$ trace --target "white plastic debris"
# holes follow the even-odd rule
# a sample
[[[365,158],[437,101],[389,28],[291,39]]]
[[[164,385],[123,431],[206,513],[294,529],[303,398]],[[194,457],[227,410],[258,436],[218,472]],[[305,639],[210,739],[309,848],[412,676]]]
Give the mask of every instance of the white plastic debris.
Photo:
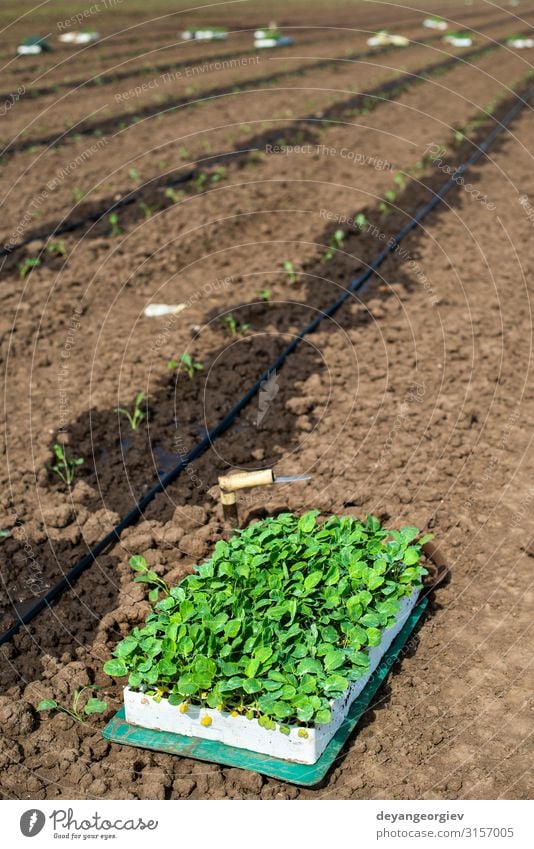
[[[508,46],[520,49],[530,48],[534,47],[534,38],[523,37],[517,36],[519,37],[512,37],[507,40],[507,44]]]
[[[288,46],[292,46],[295,42],[293,38],[288,36],[284,36],[281,32],[277,30],[275,26],[270,26],[266,28],[256,30],[254,34],[254,46],[257,48],[270,48]]]
[[[409,42],[408,38],[399,35],[395,35],[385,31],[379,31],[367,40],[367,45],[372,47],[377,46],[408,46]]]
[[[228,31],[221,28],[191,28],[181,33],[184,40],[200,40],[204,41],[217,40],[226,40],[228,36]]]
[[[295,43],[293,38],[285,36],[279,36],[281,37],[271,38],[267,37],[263,38],[255,38],[254,43],[255,48],[273,48],[277,47],[290,46]]]
[[[149,304],[144,310],[144,315],[147,317],[159,317],[174,314],[178,314],[186,308],[186,304],[182,303],[177,305],[159,304]]]
[[[449,44],[456,47],[467,47],[472,46],[473,42],[472,38],[469,34],[465,33],[461,33],[457,34],[452,33],[444,36],[444,41]]]
[[[423,26],[427,28],[443,31],[447,30],[449,24],[441,18],[430,17],[423,20]]]
[[[16,51],[18,55],[35,55],[51,50],[50,45],[45,38],[38,36],[30,36],[19,44]]]
[[[83,45],[97,42],[100,38],[100,33],[93,31],[80,32],[74,31],[73,32],[63,33],[57,37],[60,42],[68,44]]]

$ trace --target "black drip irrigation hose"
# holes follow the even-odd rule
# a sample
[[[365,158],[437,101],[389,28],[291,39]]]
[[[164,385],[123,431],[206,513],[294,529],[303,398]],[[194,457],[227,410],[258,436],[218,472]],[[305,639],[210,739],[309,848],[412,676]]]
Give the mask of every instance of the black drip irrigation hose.
[[[140,518],[146,506],[184,471],[189,464],[200,458],[225,431],[230,427],[241,412],[255,396],[274,371],[280,369],[306,336],[314,332],[324,319],[332,316],[346,301],[353,294],[359,291],[410,232],[437,207],[452,188],[456,185],[459,178],[483,156],[498,136],[517,116],[528,103],[534,92],[532,87],[510,109],[501,120],[490,132],[468,159],[458,167],[431,200],[417,211],[407,224],[403,226],[363,272],[351,281],[344,293],[299,332],[245,394],[206,436],[171,470],[161,477],[139,501],[131,511],[42,597],[13,624],[0,638],[0,645],[10,641],[17,633],[22,625],[26,625],[68,589],[108,546],[118,541],[123,530],[132,525]]]

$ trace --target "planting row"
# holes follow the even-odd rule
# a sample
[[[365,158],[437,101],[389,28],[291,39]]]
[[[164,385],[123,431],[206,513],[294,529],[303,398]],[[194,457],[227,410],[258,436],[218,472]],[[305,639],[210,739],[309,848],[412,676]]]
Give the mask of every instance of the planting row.
[[[35,117],[35,101],[18,97],[16,115],[21,132],[28,136],[28,115],[33,123],[32,136],[38,132],[47,137],[53,128],[62,133],[66,127],[76,125],[76,132],[80,131],[79,121],[84,121],[87,114],[105,108],[105,118],[126,108],[138,116],[156,105],[161,110],[176,105],[176,91],[185,87],[185,94],[198,93],[198,84],[216,75],[218,89],[224,84],[224,78],[231,71],[238,72],[235,79],[236,87],[240,84],[239,74],[242,70],[247,85],[257,69],[259,78],[275,57],[257,50],[236,50],[220,53],[205,52],[196,58],[192,55],[173,63],[167,59],[164,63],[149,62],[146,57],[142,68],[123,69],[122,64],[104,74],[98,73],[94,80],[80,79],[49,91],[43,90],[38,103],[42,121]],[[310,60],[317,57],[317,49],[328,49],[331,61],[353,58],[357,49],[361,53],[370,48],[365,33],[349,32],[337,32],[335,42],[330,29],[318,35],[316,30],[299,41],[298,61],[310,55]],[[476,17],[471,21],[477,34],[471,37],[471,44],[485,42],[486,35],[508,19],[495,17],[481,25]],[[439,44],[441,36],[432,36],[420,26],[407,34],[406,46],[412,41]],[[79,99],[80,89],[89,84],[97,87],[97,92],[89,98],[90,92],[84,92],[83,104]],[[276,51],[276,63],[286,62],[292,55],[292,51]],[[380,40],[373,49],[380,51],[388,47],[387,39]],[[53,116],[63,105],[69,108],[68,115]],[[130,116],[118,114],[116,124],[130,120]],[[71,90],[58,98],[62,87]],[[94,129],[100,129],[95,122]]]
[[[227,29],[231,31],[231,37],[227,42],[213,44],[183,38],[181,34],[184,28],[181,14],[171,19],[177,23],[172,27],[162,27],[159,20],[148,22],[142,18],[132,25],[131,17],[122,18],[119,7],[113,11],[114,29],[112,33],[93,18],[87,22],[104,33],[103,39],[97,46],[73,51],[71,47],[62,47],[61,52],[43,53],[37,58],[28,57],[15,63],[11,62],[6,69],[4,84],[23,81],[29,90],[37,76],[36,86],[41,87],[43,83],[62,84],[65,80],[65,68],[69,68],[67,81],[74,82],[78,73],[77,83],[83,83],[92,69],[105,74],[121,58],[121,67],[126,62],[138,62],[155,63],[156,56],[179,47],[192,57],[217,58],[235,50],[236,44],[241,48],[251,41],[251,35],[264,19],[264,11],[247,6],[240,10],[240,17],[228,23]],[[362,8],[353,10],[349,25],[346,15],[332,8],[327,18],[320,9],[312,9],[306,25],[287,8],[280,23],[297,36],[299,46],[311,39],[335,46],[339,38],[343,39],[348,24],[354,38],[360,38],[360,31],[370,33],[376,28],[376,15]],[[403,33],[411,37],[415,33],[421,34],[422,15],[406,9],[389,10],[386,26],[395,31],[400,28]],[[495,17],[493,10],[472,11],[459,3],[450,8],[450,18],[463,25],[476,27]],[[29,32],[25,23],[9,30],[9,47],[2,58],[10,60],[17,45]],[[76,22],[60,30],[58,21],[43,27],[43,32],[67,33],[75,28]]]
[[[319,90],[319,72],[315,88],[313,77],[306,80],[313,92],[304,106],[311,110],[307,121],[290,119],[286,105],[275,125],[282,126],[284,131],[272,133],[266,129],[258,135],[258,127],[271,127],[273,123],[262,120],[266,109],[277,115],[276,104],[287,99],[278,90],[262,92],[261,100],[254,94],[241,93],[209,107],[215,127],[206,139],[205,120],[202,111],[190,114],[190,131],[181,143],[175,138],[173,126],[180,113],[174,119],[167,113],[164,121],[159,123],[161,143],[155,149],[147,142],[152,130],[152,119],[120,133],[114,140],[98,139],[70,161],[67,167],[57,168],[49,190],[46,186],[30,199],[28,194],[34,190],[33,178],[26,177],[27,188],[10,201],[16,214],[20,213],[19,225],[14,229],[6,243],[12,245],[39,229],[39,221],[74,201],[78,204],[73,216],[75,220],[83,220],[84,212],[94,215],[89,199],[106,197],[107,208],[125,193],[124,179],[128,181],[145,206],[135,204],[138,211],[144,208],[143,216],[150,213],[152,198],[136,188],[159,174],[168,175],[177,157],[173,151],[178,143],[178,155],[184,164],[172,177],[179,181],[183,172],[188,173],[191,159],[204,160],[207,166],[214,162],[216,180],[225,171],[227,159],[221,152],[231,147],[265,149],[266,144],[288,137],[296,143],[314,140],[320,117],[342,118],[344,109],[350,116],[351,108],[366,113],[385,97],[390,98],[398,95],[404,88],[418,81],[409,74],[395,84],[396,71],[388,67],[388,57],[378,62],[385,70],[376,81],[375,99],[354,96],[340,101],[339,92],[344,82],[349,91],[354,85],[354,68],[349,62],[336,71],[336,96]],[[426,73],[437,75],[448,71],[447,60],[437,60]],[[420,58],[415,55],[413,74],[424,73]],[[99,166],[105,156],[108,177],[104,184]],[[134,154],[124,166],[125,144]],[[211,181],[208,168],[208,174],[197,173],[198,180]],[[364,80],[366,65],[358,65],[358,73]],[[46,157],[57,161],[58,152],[51,151]],[[138,154],[139,146],[148,151],[141,158]],[[117,170],[112,167],[114,158],[119,158]],[[203,182],[195,183],[195,190],[203,187]],[[175,192],[165,202],[174,201]],[[161,204],[162,192],[156,194]],[[525,64],[518,58],[517,65]],[[242,114],[246,103],[246,115]]]

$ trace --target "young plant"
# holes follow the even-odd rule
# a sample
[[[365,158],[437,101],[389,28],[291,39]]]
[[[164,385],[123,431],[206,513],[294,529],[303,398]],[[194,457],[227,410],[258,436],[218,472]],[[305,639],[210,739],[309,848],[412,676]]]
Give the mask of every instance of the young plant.
[[[202,191],[206,184],[208,180],[208,175],[204,172],[199,172],[195,178],[194,183],[198,192]]]
[[[148,220],[152,215],[153,214],[153,210],[144,202],[143,201],[139,201],[138,205],[142,212],[144,216],[144,218]]]
[[[287,277],[289,282],[292,284],[296,282],[298,278],[298,276],[296,272],[292,261],[287,260],[282,263],[282,267]]]
[[[137,182],[141,179],[141,175],[139,171],[135,168],[130,168],[128,171],[128,175],[133,181]]]
[[[337,250],[342,248],[343,246],[346,234],[343,230],[339,229],[334,232],[331,238],[327,250],[323,256],[322,261],[327,262],[331,260],[334,256]]]
[[[105,662],[104,671],[115,678],[127,677],[129,686],[186,711],[189,703],[255,719],[263,727],[287,734],[289,725],[298,725],[304,738],[309,726],[331,722],[331,700],[340,698],[351,684],[365,676],[370,665],[369,650],[381,642],[383,631],[396,623],[403,599],[420,588],[425,569],[420,565],[421,547],[429,539],[412,526],[389,532],[371,515],[363,523],[351,517],[331,517],[320,524],[316,510],[299,517],[287,512],[258,522],[217,543],[212,556],[156,604],[143,627],[136,627],[114,648],[114,658]],[[142,580],[149,582],[148,571],[140,562]]]
[[[394,190],[387,190],[384,194],[385,200],[380,202],[378,206],[379,211],[385,216],[390,215],[391,209],[390,204],[396,200],[397,195]]]
[[[181,354],[180,361],[174,360],[170,360],[167,365],[168,369],[172,370],[177,369],[186,373],[190,380],[193,379],[196,372],[204,368],[203,364],[199,361],[195,361],[193,357],[187,353]]]
[[[149,592],[148,597],[151,603],[156,603],[159,599],[159,593],[162,592],[164,596],[170,595],[170,590],[166,582],[161,578],[154,571],[150,569],[145,558],[140,555],[134,555],[129,560],[130,567],[137,573],[134,582],[139,583],[145,583],[153,587]]]
[[[33,268],[41,265],[41,260],[38,258],[31,258],[27,257],[18,267],[19,271],[19,278],[24,280],[27,275]]]
[[[100,688],[93,686],[85,686],[76,690],[74,694],[71,708],[64,706],[52,699],[43,699],[37,706],[36,710],[39,712],[54,710],[67,714],[79,722],[83,722],[84,716],[95,714],[102,714],[107,708],[107,702],[95,697],[89,697],[82,708],[80,706],[80,701],[83,694],[96,691]]]
[[[122,235],[122,230],[119,225],[119,216],[117,212],[113,212],[107,217],[111,227],[111,232],[112,236],[117,237]]]
[[[145,400],[145,396],[143,392],[138,392],[135,398],[133,411],[131,412],[124,408],[119,407],[115,408],[115,412],[124,415],[127,419],[133,431],[137,430],[142,422],[146,417],[146,411],[141,408],[142,405]]]
[[[59,241],[57,242],[49,242],[46,247],[46,250],[49,255],[53,257],[61,257],[66,258],[67,252],[64,241]]]
[[[85,463],[84,458],[68,458],[65,451],[64,447],[56,442],[53,448],[56,462],[52,465],[46,467],[53,472],[70,488],[75,478],[77,468]]]
[[[223,166],[218,166],[215,170],[211,177],[211,182],[214,183],[219,181],[225,176],[226,172],[226,168]]]
[[[78,203],[85,197],[86,193],[85,191],[79,188],[74,188],[72,192],[73,199],[75,203]]]
[[[358,213],[355,217],[354,222],[357,228],[362,231],[366,230],[369,226],[369,222],[367,218],[364,213]]]
[[[267,302],[271,300],[271,292],[268,288],[264,288],[259,291],[258,295],[261,300],[265,302]]]
[[[181,198],[185,196],[185,192],[181,191],[177,192],[171,187],[167,187],[164,193],[167,198],[171,200],[172,203],[178,203]]]
[[[238,323],[232,313],[228,313],[219,320],[224,329],[228,332],[230,336],[235,337],[239,335],[242,335],[250,328],[250,324],[246,323]]]

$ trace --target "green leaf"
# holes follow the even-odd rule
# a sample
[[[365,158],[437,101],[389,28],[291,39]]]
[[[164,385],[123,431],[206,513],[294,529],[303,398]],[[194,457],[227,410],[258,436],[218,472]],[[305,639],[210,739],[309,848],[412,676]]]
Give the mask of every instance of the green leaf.
[[[318,511],[313,510],[306,513],[299,519],[297,527],[300,532],[304,534],[310,534],[313,530],[316,525],[316,518],[318,514]]]
[[[194,695],[198,691],[199,687],[197,683],[194,680],[192,674],[188,673],[180,677],[177,683],[176,688],[181,695],[186,696]]]
[[[126,639],[118,643],[115,650],[116,655],[120,658],[123,658],[131,654],[138,647],[138,642],[135,638],[127,637]]]
[[[369,627],[366,632],[369,646],[377,646],[381,643],[382,632],[378,629],[374,627]]]
[[[376,613],[369,612],[362,616],[360,622],[361,624],[371,628],[380,625],[380,618]]]
[[[316,723],[322,725],[326,725],[330,723],[332,719],[332,717],[330,709],[322,709],[316,712],[314,719]]]
[[[375,590],[384,584],[384,580],[383,576],[379,574],[375,571],[373,569],[369,569],[366,581],[367,586],[371,592]]]
[[[320,674],[323,672],[321,662],[313,658],[306,658],[299,663],[296,670],[296,674],[299,676],[306,674]]]
[[[304,587],[306,592],[309,592],[320,583],[323,577],[323,573],[320,571],[314,571],[304,579]]]
[[[257,679],[253,678],[249,678],[244,680],[243,685],[243,690],[248,694],[253,694],[259,692],[262,688],[260,683]]]
[[[158,662],[158,670],[159,674],[166,676],[173,676],[176,672],[176,665],[169,660],[164,658]]]
[[[135,571],[139,572],[143,572],[148,569],[148,565],[146,559],[141,555],[134,555],[130,558],[129,563],[130,567]]]
[[[272,648],[266,646],[262,646],[257,648],[254,653],[254,657],[262,664],[264,663],[272,656],[273,652]]]
[[[339,650],[332,650],[327,653],[324,658],[324,665],[327,672],[332,671],[343,665],[345,658],[344,652],[338,649]]]
[[[256,657],[249,660],[245,667],[245,673],[248,678],[254,678],[260,666],[260,660]]]
[[[325,679],[324,685],[325,693],[330,696],[341,695],[347,688],[349,683],[346,677],[338,674],[334,674]]]
[[[324,582],[326,586],[337,584],[340,579],[340,571],[338,565],[335,563],[333,563],[328,570],[325,576]]]
[[[195,606],[192,602],[186,599],[180,604],[180,613],[183,622],[185,622],[192,618],[195,613]]]
[[[125,663],[123,659],[118,658],[116,659],[111,659],[106,662],[103,667],[105,673],[112,677],[122,677],[126,675],[128,671]]]
[[[104,712],[107,708],[107,702],[103,700],[96,698],[89,698],[83,709],[86,715],[99,714]]]
[[[52,699],[44,699],[39,702],[36,709],[38,712],[42,712],[42,711],[55,709],[59,706],[56,701]]]
[[[434,534],[428,533],[424,535],[418,540],[418,545],[421,546],[425,545],[425,544],[433,539],[434,539]]]
[[[408,547],[404,553],[403,562],[408,566],[416,564],[420,560],[420,555],[417,549],[413,547]]]
[[[237,636],[241,628],[241,624],[242,624],[240,619],[233,619],[226,623],[225,630],[225,636],[229,638],[233,638]]]
[[[293,708],[285,702],[277,700],[273,704],[271,711],[277,719],[283,719],[291,716],[293,712]]]
[[[419,529],[415,527],[411,526],[405,526],[400,529],[400,534],[403,541],[406,545],[413,541],[417,537],[419,533]]]

